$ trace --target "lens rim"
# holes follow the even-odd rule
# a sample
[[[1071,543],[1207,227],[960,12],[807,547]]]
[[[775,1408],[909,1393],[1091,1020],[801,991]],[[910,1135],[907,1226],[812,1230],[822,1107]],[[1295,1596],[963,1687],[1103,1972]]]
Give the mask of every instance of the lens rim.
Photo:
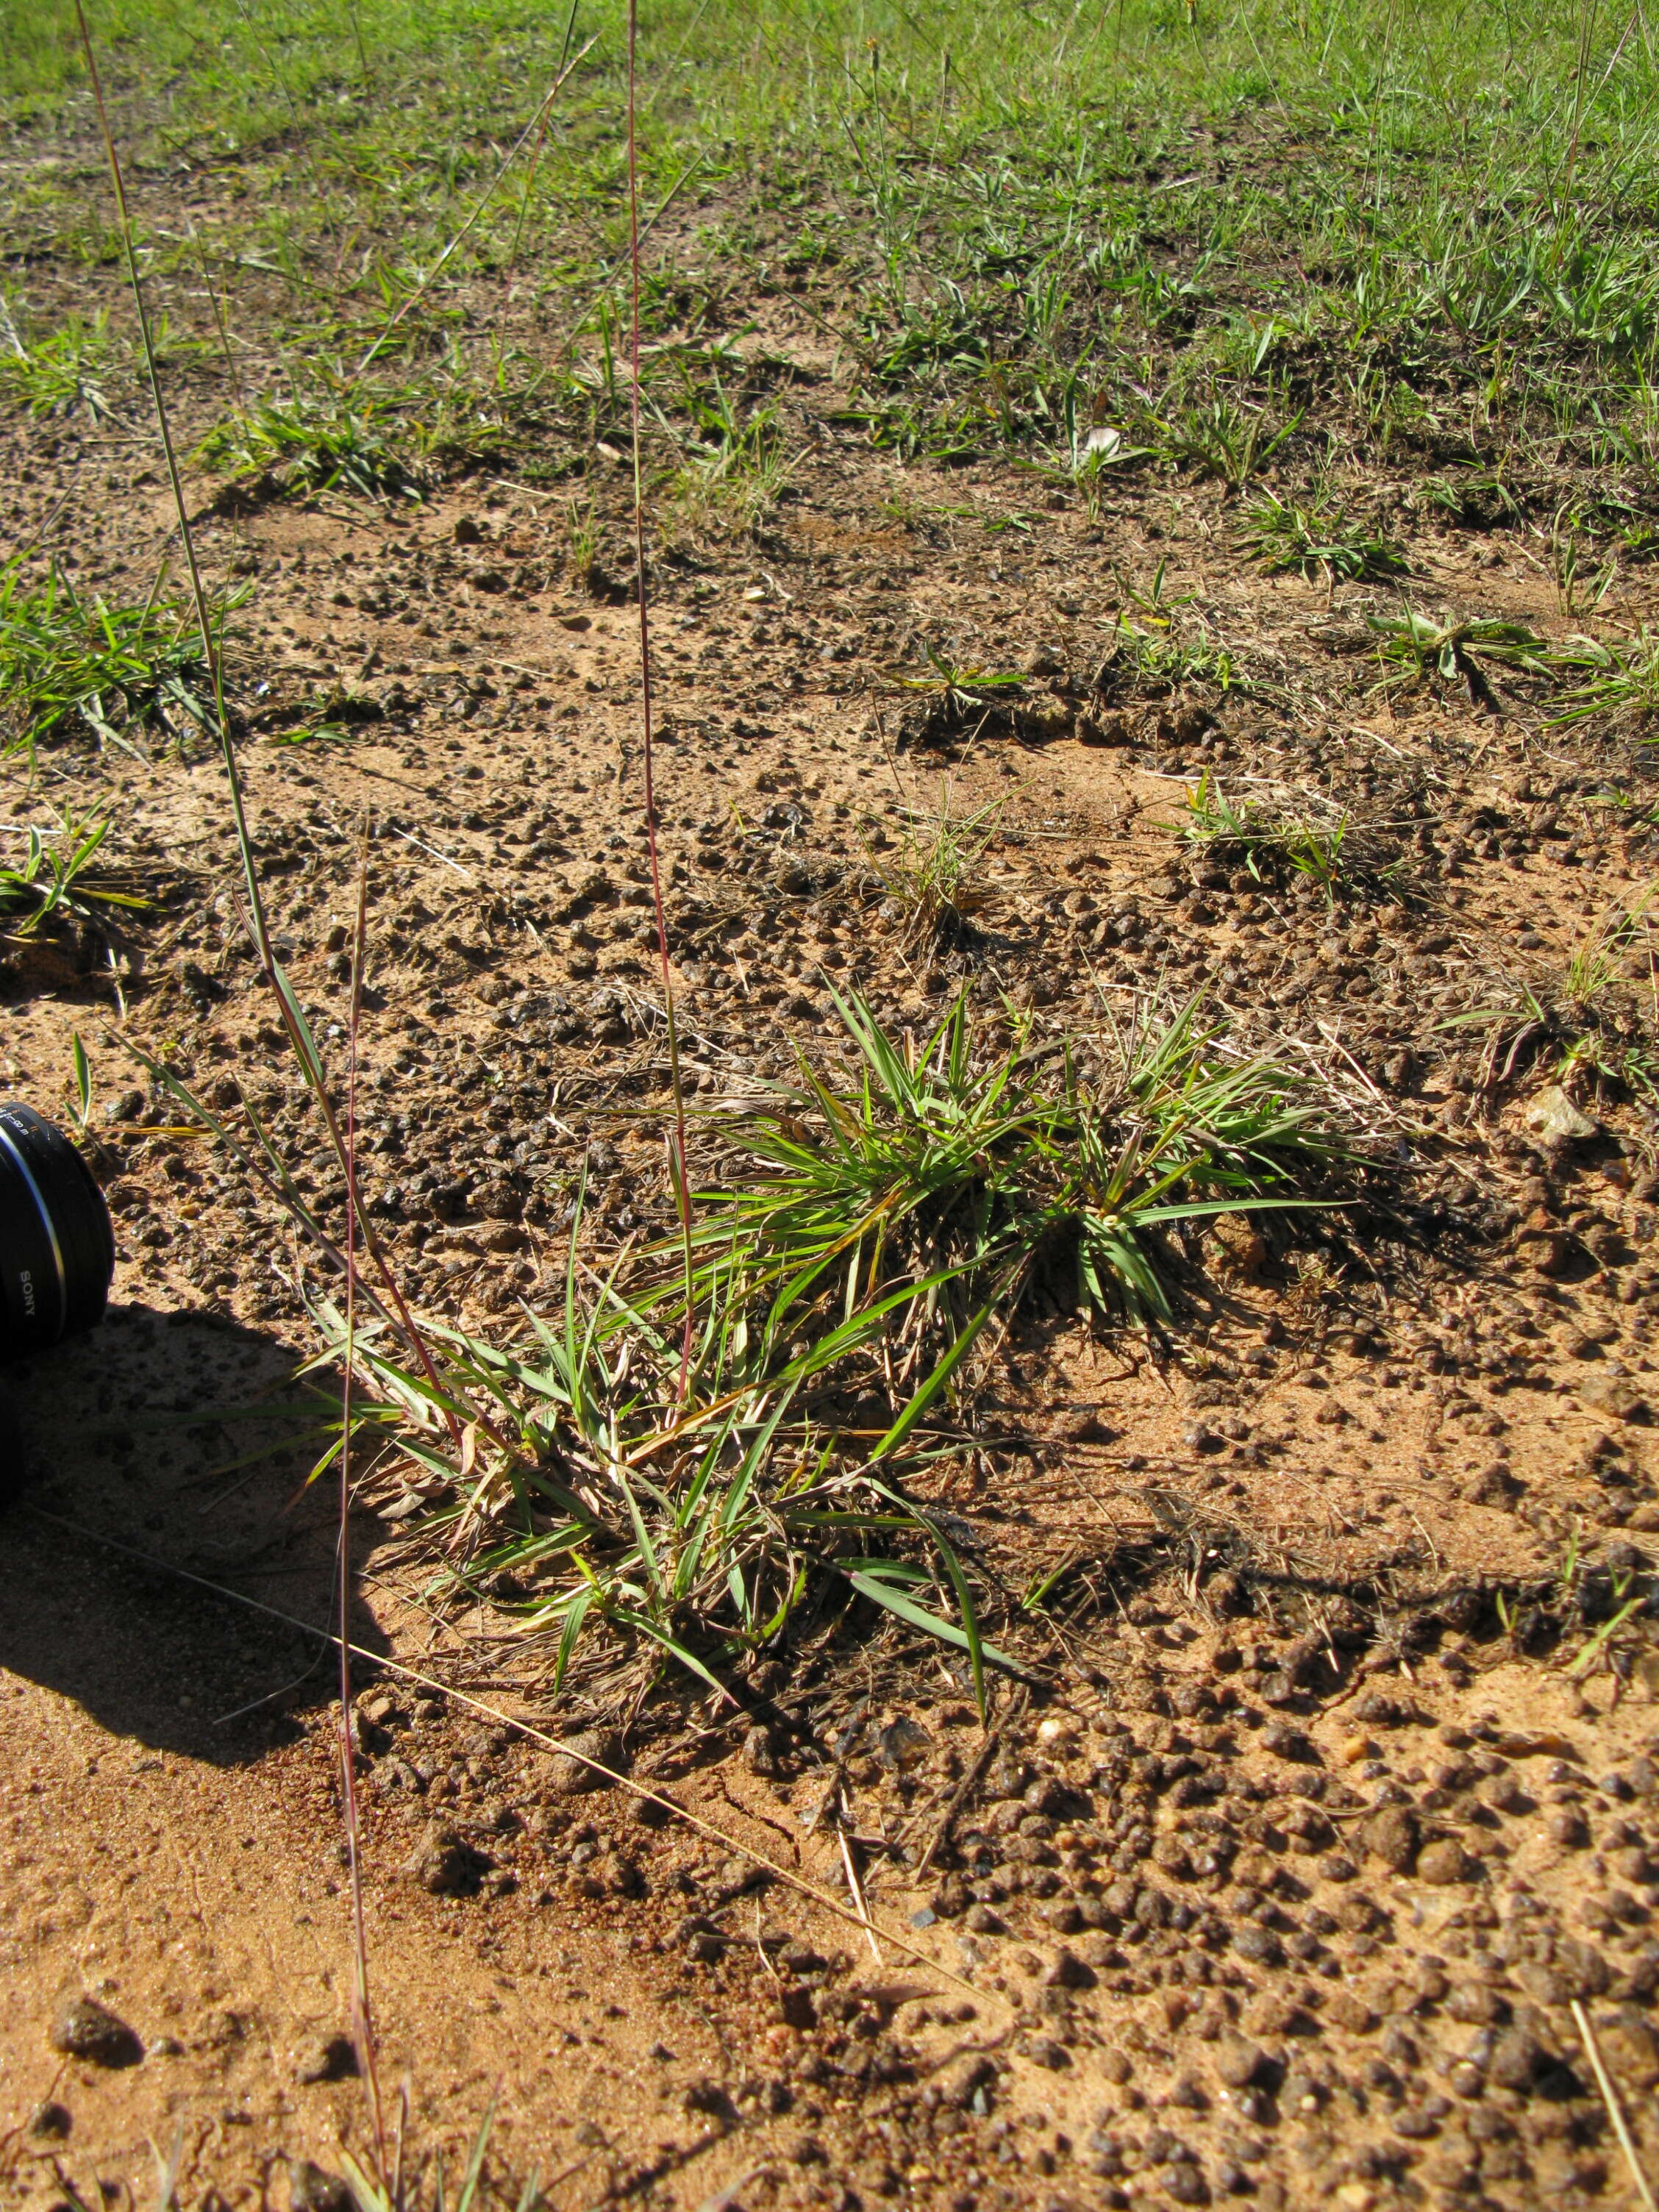
[[[113,1228],[103,1194],[85,1160],[64,1133],[21,1101],[0,1101],[0,1194],[11,1187],[11,1220],[0,1223],[7,1243],[0,1273],[0,1357],[21,1355],[56,1343],[69,1333],[94,1325],[105,1311],[115,1259]]]

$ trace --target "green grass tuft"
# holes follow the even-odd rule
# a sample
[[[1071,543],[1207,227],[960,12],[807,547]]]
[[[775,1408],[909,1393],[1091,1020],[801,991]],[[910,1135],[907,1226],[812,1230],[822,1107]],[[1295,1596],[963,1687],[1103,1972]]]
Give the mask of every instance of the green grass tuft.
[[[904,933],[912,943],[949,942],[982,900],[976,882],[978,866],[996,838],[1003,803],[994,801],[963,815],[957,812],[948,785],[936,813],[909,809],[897,848],[888,853],[868,852],[869,866],[886,895],[901,909]]]
[[[209,677],[191,606],[159,587],[143,605],[112,606],[101,599],[84,599],[56,565],[43,582],[30,585],[21,560],[0,568],[0,702],[10,727],[0,732],[0,754],[25,750],[79,726],[100,740],[124,745],[143,727],[158,725],[176,738],[204,726],[205,712],[198,692]],[[245,589],[222,601],[216,617],[221,641],[228,614],[247,596]]]
[[[1384,665],[1384,684],[1412,685],[1431,680],[1461,681],[1477,703],[1496,704],[1489,670],[1496,668],[1515,674],[1547,678],[1552,670],[1547,642],[1526,623],[1492,618],[1437,622],[1409,608],[1398,614],[1366,616],[1367,625],[1379,640],[1378,651]]]
[[[54,830],[34,827],[0,834],[21,841],[25,849],[18,862],[0,861],[0,929],[18,939],[34,935],[54,920],[70,916],[82,917],[112,908],[140,909],[149,902],[131,887],[130,878],[98,861],[110,829],[107,819],[65,811]]]
[[[849,1073],[810,1072],[744,1113],[728,1130],[738,1158],[734,1188],[708,1191],[694,1241],[703,1296],[755,1312],[763,1354],[879,1305],[907,1340],[955,1343],[976,1313],[1011,1312],[1038,1274],[1095,1320],[1170,1321],[1175,1310],[1166,1240],[1176,1226],[1225,1212],[1298,1202],[1292,1193],[1343,1155],[1309,1093],[1290,1071],[1262,1060],[1235,1061],[1192,1004],[1159,1029],[1118,1042],[1111,1071],[1085,1079],[1072,1046],[1016,1036],[999,1045],[961,998],[924,1042],[896,1042],[860,1000],[835,1000],[854,1055]]]
[[[1330,893],[1340,884],[1362,872],[1372,878],[1387,872],[1372,854],[1363,868],[1358,847],[1365,841],[1352,838],[1349,815],[1326,805],[1320,811],[1305,804],[1299,811],[1270,799],[1237,800],[1228,799],[1207,769],[1185,793],[1182,815],[1161,826],[1231,867],[1241,869],[1257,883],[1272,884],[1298,875]]]
[[[268,478],[279,495],[301,496],[337,490],[371,499],[421,501],[428,484],[422,465],[399,449],[394,430],[374,401],[349,405],[331,398],[304,396],[286,404],[264,401],[219,424],[201,443],[197,457],[204,465],[238,482]]]
[[[106,389],[118,352],[109,331],[107,313],[100,312],[91,320],[72,314],[57,331],[26,346],[8,312],[0,312],[0,399],[39,417],[70,415],[83,410],[94,422],[113,411]]]
[[[577,1665],[623,1671],[626,1695],[667,1663],[705,1687],[802,1620],[860,1598],[959,1653],[982,1701],[986,1668],[1018,1665],[989,1635],[996,1589],[906,1486],[907,1470],[949,1447],[939,1428],[988,1329],[1006,1329],[1036,1289],[1107,1322],[1170,1327],[1181,1313],[1205,1227],[1222,1215],[1322,1205],[1357,1156],[1320,1095],[1285,1067],[1238,1054],[1197,1005],[1073,1043],[990,1031],[960,1000],[920,1043],[896,1041],[860,1000],[837,1000],[851,1063],[716,1111],[723,1176],[696,1201],[690,1346],[678,1242],[617,1260],[609,1275],[584,1262],[579,1206],[559,1299],[492,1341],[461,1328],[429,1326],[437,1385],[374,1322],[356,1335],[360,1435],[430,1506],[427,1535],[443,1540],[444,1579],[499,1591],[507,1575],[522,1634],[542,1643],[553,1688]],[[343,1355],[343,1318],[323,1307],[324,1364]],[[458,1459],[451,1424],[459,1419],[471,1439]]]
[[[1551,720],[1553,726],[1573,726],[1606,716],[1647,731],[1659,722],[1659,632],[1641,625],[1627,641],[1602,642],[1586,638],[1573,638],[1551,657],[1553,665],[1572,671],[1580,680],[1565,696]]]
[[[1269,493],[1249,507],[1240,537],[1248,552],[1271,573],[1297,573],[1309,577],[1322,574],[1329,581],[1381,580],[1408,573],[1408,564],[1401,548],[1379,534],[1332,511],[1290,506]]]
[[[1632,908],[1616,907],[1589,928],[1565,961],[1526,981],[1510,978],[1491,1002],[1449,1018],[1443,1028],[1482,1030],[1487,1040],[1480,1091],[1493,1094],[1542,1061],[1569,1090],[1591,1085],[1649,1101],[1659,1099],[1659,1024],[1655,1018],[1653,928],[1647,899]]]

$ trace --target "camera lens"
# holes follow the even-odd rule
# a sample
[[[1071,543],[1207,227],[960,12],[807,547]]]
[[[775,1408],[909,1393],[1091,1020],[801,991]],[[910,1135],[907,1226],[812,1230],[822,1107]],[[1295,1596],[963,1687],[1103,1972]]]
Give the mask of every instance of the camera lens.
[[[103,1195],[80,1153],[62,1132],[21,1102],[0,1103],[0,1357],[19,1357],[54,1344],[64,1335],[94,1325],[104,1311],[114,1265],[113,1231]]]

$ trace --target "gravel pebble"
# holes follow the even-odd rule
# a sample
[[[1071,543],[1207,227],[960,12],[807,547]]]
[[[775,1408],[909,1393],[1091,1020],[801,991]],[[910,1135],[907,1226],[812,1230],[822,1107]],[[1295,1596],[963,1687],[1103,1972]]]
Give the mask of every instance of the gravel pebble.
[[[1468,1881],[1475,1870],[1462,1846],[1455,1838],[1443,1838],[1429,1843],[1418,1854],[1415,1870],[1418,1879],[1431,1885],[1444,1886]]]

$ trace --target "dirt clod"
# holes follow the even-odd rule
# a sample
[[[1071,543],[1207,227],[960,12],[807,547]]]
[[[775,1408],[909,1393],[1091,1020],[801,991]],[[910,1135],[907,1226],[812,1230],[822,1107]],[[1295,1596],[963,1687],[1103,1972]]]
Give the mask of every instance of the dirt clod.
[[[400,1869],[404,1876],[433,1896],[462,1895],[477,1886],[482,1862],[453,1827],[435,1821],[428,1826]]]
[[[1519,2091],[1529,2090],[1545,2063],[1545,2052],[1534,2035],[1516,2027],[1504,2032],[1493,2045],[1486,2075],[1494,2087]]]
[[[1396,1873],[1409,1873],[1417,1855],[1419,1830],[1416,1816],[1408,1807],[1387,1806],[1363,1824],[1362,1838],[1369,1850]]]
[[[752,1774],[768,1778],[775,1776],[781,1770],[776,1742],[772,1729],[763,1724],[757,1724],[746,1731],[742,1747],[742,1755],[745,1767]]]
[[[346,2181],[307,2158],[290,2160],[288,2171],[289,2212],[352,2212],[355,2198]]]
[[[971,2103],[977,2092],[995,2078],[994,2061],[984,2052],[974,2051],[959,2055],[943,2068],[931,2085],[939,2103],[952,2109],[963,2110]]]
[[[1228,2087],[1243,2089],[1261,2076],[1267,2063],[1264,2052],[1257,2044],[1240,2037],[1230,2036],[1217,2045],[1214,2061],[1217,2075]]]
[[[1443,1886],[1468,1881],[1475,1869],[1462,1844],[1454,1838],[1441,1838],[1425,1844],[1417,1856],[1416,1873],[1419,1879],[1431,1885]]]
[[[550,1754],[546,1764],[547,1787],[557,1795],[576,1795],[605,1790],[614,1786],[609,1777],[589,1761],[616,1771],[625,1771],[627,1760],[621,1738],[613,1731],[596,1729],[576,1732],[564,1739],[569,1748]]]
[[[71,1996],[64,2000],[52,2024],[49,2039],[54,2050],[106,2069],[120,2069],[137,2063],[144,2055],[142,2042],[133,2029],[102,2003],[87,1996]]]
[[[339,2033],[313,2036],[296,2046],[294,2055],[294,2079],[302,2085],[336,2081],[354,2076],[358,2071],[357,2052],[350,2037]]]

